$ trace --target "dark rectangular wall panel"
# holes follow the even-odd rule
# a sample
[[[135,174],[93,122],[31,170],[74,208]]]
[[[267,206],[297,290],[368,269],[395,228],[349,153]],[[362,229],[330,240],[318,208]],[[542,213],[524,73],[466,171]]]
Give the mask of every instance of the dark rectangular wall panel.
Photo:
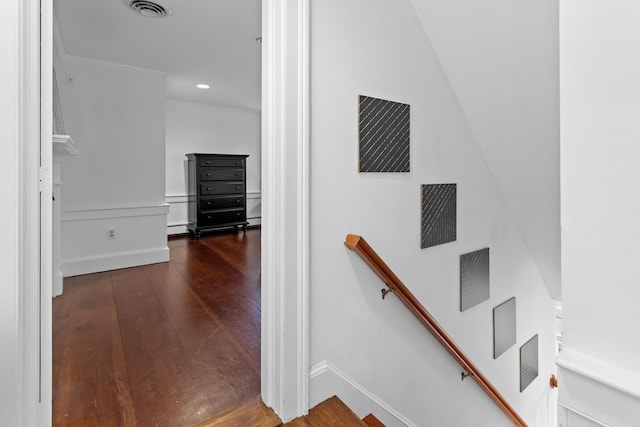
[[[422,224],[421,248],[426,248],[454,241],[456,240],[456,184],[430,184],[426,185],[422,185]]]
[[[410,105],[360,95],[359,100],[359,138],[360,142],[359,165],[359,172],[410,172]]]
[[[520,348],[520,392],[524,391],[538,376],[538,335],[536,334]]]
[[[490,298],[490,274],[489,247],[469,253],[460,256],[460,311],[464,311]]]
[[[493,309],[494,341],[494,359],[498,357],[516,343],[516,301],[515,296],[511,298]]]

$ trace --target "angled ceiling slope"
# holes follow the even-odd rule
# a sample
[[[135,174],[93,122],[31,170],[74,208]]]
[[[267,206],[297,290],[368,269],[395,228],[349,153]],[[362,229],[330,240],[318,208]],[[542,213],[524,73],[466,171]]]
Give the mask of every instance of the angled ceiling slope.
[[[560,212],[559,123],[558,0],[529,0],[518,2],[507,0],[412,0],[414,7],[450,81],[473,132],[527,246],[552,297],[560,300]]]
[[[125,0],[54,0],[54,11],[65,51],[69,55],[160,71],[167,73],[167,96],[171,99],[255,109],[260,109],[260,88],[261,44],[256,41],[261,31],[261,0],[210,0],[206,1],[190,0],[159,0],[155,1],[173,12],[165,18],[156,18],[141,16],[128,8]],[[212,87],[205,91],[196,88],[196,83],[207,83]]]

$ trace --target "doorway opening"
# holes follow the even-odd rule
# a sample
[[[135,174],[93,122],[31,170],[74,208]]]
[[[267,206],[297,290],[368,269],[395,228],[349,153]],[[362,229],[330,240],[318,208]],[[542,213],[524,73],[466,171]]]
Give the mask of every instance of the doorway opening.
[[[284,421],[306,413],[308,406],[309,377],[308,330],[309,235],[309,0],[291,3],[286,0],[262,0],[263,50],[262,169],[262,223],[268,223],[262,234],[262,285],[261,396],[266,405],[274,408]],[[30,165],[21,174],[21,182],[41,181],[42,194],[51,194],[51,144],[52,105],[51,94],[53,43],[53,0],[29,0],[24,19],[27,24],[22,27],[25,69],[41,70],[24,77],[21,86],[22,93],[35,95],[31,101],[34,108],[20,112],[21,121],[33,123],[31,130],[41,135],[40,140],[29,139],[28,149],[41,150],[40,158],[47,160],[38,172]],[[45,424],[51,419],[51,359],[51,268],[49,264],[52,242],[50,221],[46,220],[50,210],[43,204],[41,231],[39,235],[43,265],[37,287],[28,289],[40,294],[40,298],[25,299],[21,307],[28,317],[21,321],[24,339],[38,341],[40,347],[31,347],[24,360],[39,361],[42,371],[39,385],[25,384],[19,407],[27,409]],[[21,370],[23,378],[32,378],[33,363],[23,363]],[[41,207],[28,205],[25,213],[35,217]],[[284,185],[287,177],[297,177],[295,181]],[[36,305],[41,308],[36,311],[30,309]],[[38,122],[42,132],[37,131]]]
[[[148,415],[178,425],[161,417],[163,411],[174,414],[176,404],[197,423],[224,409],[215,391],[207,387],[187,404],[184,392],[197,390],[193,384],[219,382],[222,396],[236,396],[239,405],[249,392],[260,395],[260,231],[252,228],[245,233],[222,233],[195,240],[168,236],[186,232],[188,197],[185,153],[246,154],[247,218],[249,225],[260,226],[261,155],[260,24],[262,19],[259,0],[240,5],[233,1],[209,2],[194,11],[194,2],[167,2],[163,20],[145,8],[139,16],[127,9],[131,2],[82,2],[54,0],[54,66],[66,131],[73,137],[79,155],[61,160],[61,187],[57,189],[61,208],[62,268],[67,278],[61,301],[54,301],[54,419],[65,420],[83,406],[66,393],[69,382],[79,391],[78,377],[117,390],[120,395],[103,398],[114,405],[117,416],[126,418],[129,408],[138,416]],[[81,366],[86,364],[92,375],[81,374]],[[233,381],[228,371],[239,374]],[[226,347],[227,353],[212,352]],[[237,312],[246,312],[240,321]]]

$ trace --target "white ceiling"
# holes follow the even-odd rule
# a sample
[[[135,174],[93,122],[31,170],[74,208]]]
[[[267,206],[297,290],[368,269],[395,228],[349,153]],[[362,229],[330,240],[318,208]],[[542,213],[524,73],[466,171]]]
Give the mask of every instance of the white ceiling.
[[[559,81],[558,0],[483,0],[411,0],[435,49],[480,147],[527,246],[552,297],[560,299],[560,246]]]
[[[145,17],[131,11],[122,0],[54,0],[54,10],[66,54],[160,71],[167,73],[167,98],[179,100],[260,110],[260,89],[261,45],[255,39],[261,35],[261,0],[160,0],[156,2],[173,10],[171,15],[162,19]],[[209,90],[196,89],[197,83],[205,83],[211,86]]]

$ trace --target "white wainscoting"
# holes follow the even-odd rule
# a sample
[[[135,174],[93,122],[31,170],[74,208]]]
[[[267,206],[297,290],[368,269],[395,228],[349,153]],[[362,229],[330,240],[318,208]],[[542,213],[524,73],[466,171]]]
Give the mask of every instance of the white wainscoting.
[[[559,384],[558,391],[558,425],[564,427],[599,427],[603,426],[632,427],[638,426],[638,421],[640,417],[640,375],[636,372],[629,371],[607,361],[599,360],[589,355],[565,348],[560,353],[557,359]]]
[[[374,414],[380,421],[388,427],[416,427],[417,425],[405,417],[346,374],[326,360],[313,366],[310,373],[310,385],[309,406],[313,407],[332,396],[336,395],[352,410],[361,418],[370,413]]]
[[[558,427],[609,427],[608,425],[603,423],[576,410],[562,404],[558,404]]]
[[[65,277],[168,261],[169,257],[166,230],[169,204],[151,206],[89,210],[66,211],[62,215],[62,270]],[[115,238],[109,238],[108,230],[115,230]]]
[[[167,234],[172,235],[188,233],[187,227],[188,219],[188,197],[185,193],[181,195],[170,195],[166,196],[166,201],[170,207],[167,222]],[[261,192],[247,192],[247,220],[250,226],[257,226],[261,224]]]

